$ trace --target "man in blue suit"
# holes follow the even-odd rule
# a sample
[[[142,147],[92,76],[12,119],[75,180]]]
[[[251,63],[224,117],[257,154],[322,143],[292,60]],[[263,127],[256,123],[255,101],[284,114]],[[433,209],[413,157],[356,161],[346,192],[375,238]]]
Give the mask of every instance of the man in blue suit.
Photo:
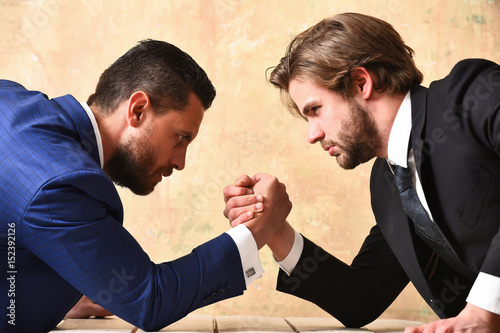
[[[122,226],[123,214],[122,204],[113,183],[126,187],[139,195],[148,195],[163,178],[184,167],[187,146],[196,136],[205,111],[209,108],[215,96],[215,90],[206,74],[191,57],[174,46],[164,42],[148,40],[141,42],[121,57],[102,74],[95,91],[86,103],[80,103],[70,95],[49,99],[41,92],[27,90],[19,84],[9,81],[0,81],[0,108],[3,119],[0,126],[0,171],[0,221],[2,269],[0,275],[1,307],[7,312],[0,317],[0,332],[45,332],[53,329],[80,298],[84,295],[110,312],[145,330],[156,330],[176,321],[195,309],[224,299],[242,294],[246,286],[263,273],[257,252],[271,237],[280,224],[262,226],[261,221],[284,221],[292,206],[288,199],[283,200],[284,186],[273,177],[259,176],[260,183],[273,190],[263,191],[260,200],[274,202],[280,209],[267,209],[256,217],[245,215],[244,220],[251,219],[246,225],[229,231],[194,249],[192,253],[176,260],[159,264],[153,263],[137,242]]]

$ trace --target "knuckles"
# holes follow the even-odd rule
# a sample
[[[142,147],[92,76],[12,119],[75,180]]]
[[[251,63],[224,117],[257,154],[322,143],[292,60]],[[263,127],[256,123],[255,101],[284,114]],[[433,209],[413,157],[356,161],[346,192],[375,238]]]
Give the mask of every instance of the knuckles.
[[[273,215],[277,214],[281,218],[287,219],[285,218],[290,212],[293,206],[289,196],[286,190],[285,184],[281,183],[276,176],[264,174],[259,174],[253,177],[257,177],[260,180],[251,188],[255,194],[261,194],[265,197],[264,210],[264,216],[269,214]],[[246,195],[249,188],[231,185],[228,185],[223,188],[223,193],[226,204],[224,211],[224,215],[231,222],[236,219],[242,214],[242,210],[239,208],[251,206],[257,202],[256,195]]]

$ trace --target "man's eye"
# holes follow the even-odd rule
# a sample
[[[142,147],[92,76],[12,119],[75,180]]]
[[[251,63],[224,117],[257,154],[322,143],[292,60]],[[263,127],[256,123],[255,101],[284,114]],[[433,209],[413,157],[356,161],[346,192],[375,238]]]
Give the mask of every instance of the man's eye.
[[[180,135],[179,133],[178,137],[179,139],[179,143],[182,142],[183,139],[185,139],[185,136],[184,135]]]
[[[312,110],[315,114],[317,111],[320,107],[321,106],[314,106],[316,107],[312,107],[311,110],[311,112]]]

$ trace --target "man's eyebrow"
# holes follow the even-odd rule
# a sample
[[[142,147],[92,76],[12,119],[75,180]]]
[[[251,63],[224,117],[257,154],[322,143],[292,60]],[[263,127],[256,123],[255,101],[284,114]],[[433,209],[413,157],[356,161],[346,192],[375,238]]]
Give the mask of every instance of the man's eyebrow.
[[[313,105],[317,103],[316,101],[310,101],[308,102],[303,106],[302,111],[303,116],[307,116],[307,115],[313,106]]]

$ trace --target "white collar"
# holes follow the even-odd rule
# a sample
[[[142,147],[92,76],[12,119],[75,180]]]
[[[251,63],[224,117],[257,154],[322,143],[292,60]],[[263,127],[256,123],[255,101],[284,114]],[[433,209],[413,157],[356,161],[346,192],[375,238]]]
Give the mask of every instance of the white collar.
[[[412,127],[411,108],[411,101],[410,92],[408,92],[405,97],[396,115],[390,134],[388,144],[388,160],[389,164],[402,166],[406,168],[408,165],[408,149],[410,136]]]
[[[96,138],[100,163],[101,168],[103,168],[103,151],[102,140],[97,123],[96,119],[92,111],[88,105],[89,104],[82,102],[84,103],[80,103],[86,112],[91,122]]]

